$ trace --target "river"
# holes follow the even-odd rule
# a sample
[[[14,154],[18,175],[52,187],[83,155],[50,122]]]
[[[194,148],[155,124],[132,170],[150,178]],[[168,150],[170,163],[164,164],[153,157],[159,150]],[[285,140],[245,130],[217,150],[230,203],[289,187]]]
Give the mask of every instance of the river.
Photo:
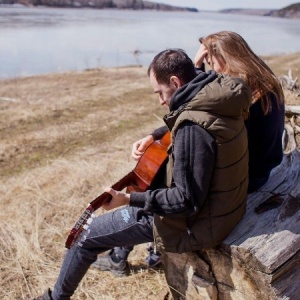
[[[111,67],[137,64],[148,65],[155,54],[162,50],[172,47],[182,48],[193,58],[198,46],[198,37],[222,30],[230,30],[235,31],[242,35],[256,53],[260,55],[278,55],[300,51],[300,20],[285,19],[268,17],[201,12],[197,13],[185,12],[140,11],[122,10],[74,9],[65,9],[38,7],[31,8],[21,7],[0,7],[0,78],[8,78],[73,70],[81,70],[91,68]]]

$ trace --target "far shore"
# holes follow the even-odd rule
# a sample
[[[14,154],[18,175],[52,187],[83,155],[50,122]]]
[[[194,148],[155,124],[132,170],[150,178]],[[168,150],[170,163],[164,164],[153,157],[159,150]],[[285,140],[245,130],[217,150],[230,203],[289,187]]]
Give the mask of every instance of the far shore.
[[[33,5],[28,2],[28,4],[21,3],[17,3],[11,4],[0,3],[0,7],[15,7],[17,8],[22,7],[26,8],[37,7],[47,8],[68,9],[85,9],[118,10],[129,10],[133,11],[138,10],[152,10],[174,12],[184,12],[201,13],[205,12],[212,13],[229,14],[250,15],[266,17],[276,17],[294,19],[300,19],[300,13],[296,11],[283,12],[281,11],[287,7],[278,8],[280,9],[262,8],[230,8],[218,10],[200,10],[196,8],[192,7],[180,7],[176,6],[168,5],[169,9],[153,7],[151,8],[136,8],[130,7],[124,8],[116,7],[112,8],[108,7],[82,6],[76,5],[71,6],[68,4],[64,6],[60,6],[40,5]],[[161,5],[158,2],[157,5]]]

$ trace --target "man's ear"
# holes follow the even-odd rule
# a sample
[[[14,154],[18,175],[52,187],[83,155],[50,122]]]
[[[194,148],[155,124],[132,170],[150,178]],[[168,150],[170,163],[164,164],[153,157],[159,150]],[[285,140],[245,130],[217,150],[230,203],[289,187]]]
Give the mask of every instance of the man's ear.
[[[176,76],[171,76],[170,79],[170,83],[173,83],[176,88],[177,89],[181,87],[182,85],[180,79]]]

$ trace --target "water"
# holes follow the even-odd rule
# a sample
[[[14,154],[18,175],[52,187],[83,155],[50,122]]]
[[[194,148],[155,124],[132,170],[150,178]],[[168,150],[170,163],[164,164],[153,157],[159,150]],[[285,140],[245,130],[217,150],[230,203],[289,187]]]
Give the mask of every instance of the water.
[[[72,70],[81,70],[89,68],[118,66],[142,64],[147,66],[155,54],[162,50],[172,47],[182,48],[193,58],[198,46],[198,37],[222,30],[230,30],[235,31],[242,35],[257,54],[262,55],[275,55],[300,51],[300,20],[295,20],[242,15],[234,15],[203,12],[199,13],[178,12],[140,11],[110,10],[70,9],[8,7],[1,6],[0,11],[0,78],[7,78]]]

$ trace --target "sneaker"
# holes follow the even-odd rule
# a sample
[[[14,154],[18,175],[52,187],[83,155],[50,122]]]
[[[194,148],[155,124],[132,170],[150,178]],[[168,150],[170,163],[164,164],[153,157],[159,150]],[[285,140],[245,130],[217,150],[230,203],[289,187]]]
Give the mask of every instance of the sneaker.
[[[146,256],[145,262],[147,263],[148,267],[153,268],[157,267],[161,262],[160,260],[160,256],[157,254],[154,253],[150,254],[147,258]]]
[[[48,289],[44,292],[44,294],[33,299],[34,300],[53,300],[51,297],[51,291],[52,290]],[[27,299],[29,300],[28,297]]]
[[[151,245],[147,249],[147,250],[149,253],[150,254],[146,257],[145,262],[147,263],[148,267],[153,268],[157,267],[161,262],[160,259],[160,253],[158,252],[154,252],[154,250]]]
[[[116,277],[124,277],[129,275],[130,273],[130,269],[127,261],[121,260],[121,261],[117,263],[112,260],[109,254],[108,255],[102,256],[99,255],[97,259],[92,265],[94,267],[102,271],[109,271]]]

